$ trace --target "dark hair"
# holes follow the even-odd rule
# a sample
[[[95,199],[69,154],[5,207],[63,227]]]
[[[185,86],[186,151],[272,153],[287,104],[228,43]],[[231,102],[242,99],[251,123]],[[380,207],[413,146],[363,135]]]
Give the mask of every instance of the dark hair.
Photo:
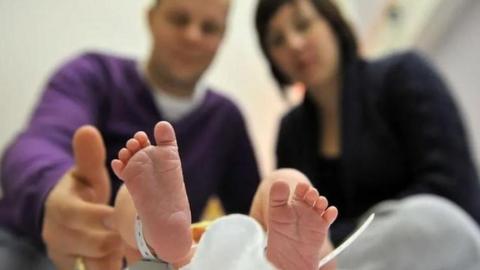
[[[329,0],[306,0],[311,2],[319,14],[324,17],[331,27],[340,45],[340,54],[342,66],[358,57],[357,46],[357,41],[350,26],[343,17],[337,7]],[[274,77],[281,87],[282,87],[291,83],[289,79],[276,68],[266,48],[266,36],[269,22],[276,13],[283,5],[293,3],[299,0],[259,0],[256,13],[256,26],[261,48],[268,61]]]

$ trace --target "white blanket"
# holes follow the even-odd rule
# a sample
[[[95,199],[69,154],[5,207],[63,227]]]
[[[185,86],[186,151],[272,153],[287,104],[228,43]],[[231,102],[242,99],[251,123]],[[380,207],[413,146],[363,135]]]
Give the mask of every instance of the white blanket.
[[[266,236],[261,226],[251,217],[244,215],[232,214],[215,220],[203,235],[198,245],[197,250],[190,264],[180,270],[223,270],[227,269],[232,270],[243,270],[254,269],[271,270],[275,269],[267,260],[264,254],[264,250],[266,243]]]

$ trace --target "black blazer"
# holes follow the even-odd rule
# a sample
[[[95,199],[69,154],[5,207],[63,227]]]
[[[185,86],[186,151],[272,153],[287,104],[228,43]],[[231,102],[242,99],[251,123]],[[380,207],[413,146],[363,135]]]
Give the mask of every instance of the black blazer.
[[[351,232],[358,217],[375,204],[384,200],[402,198],[413,194],[432,193],[445,197],[456,203],[464,209],[479,223],[480,219],[480,185],[461,118],[447,87],[431,66],[417,54],[409,52],[395,55],[372,62],[357,60],[345,65],[341,103],[341,155],[338,161],[326,160],[319,156],[319,135],[322,128],[317,119],[319,112],[311,98],[307,95],[303,103],[284,116],[281,123],[276,150],[278,167],[290,167],[298,169],[307,175],[321,194],[325,194],[331,203],[339,208],[339,218],[332,228],[332,239],[337,242]]]

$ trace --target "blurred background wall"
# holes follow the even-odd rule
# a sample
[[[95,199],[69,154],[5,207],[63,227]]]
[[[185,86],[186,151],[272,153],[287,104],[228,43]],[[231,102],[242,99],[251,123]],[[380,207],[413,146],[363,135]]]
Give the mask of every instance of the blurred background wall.
[[[47,78],[60,63],[84,50],[98,50],[145,58],[149,49],[149,38],[145,24],[144,13],[151,0],[85,0],[81,1],[65,0],[61,1],[49,0],[40,1],[28,0],[9,1],[0,0],[0,150],[4,147],[25,124]],[[480,75],[480,34],[477,26],[480,21],[480,1],[472,0],[361,0],[337,0],[354,25],[363,44],[362,49],[365,55],[374,57],[413,46],[419,48],[437,64],[451,85],[469,128],[473,148],[478,160],[480,156]],[[234,0],[229,30],[221,50],[205,80],[237,101],[246,117],[263,173],[272,169],[275,138],[279,117],[291,105],[282,99],[260,53],[254,31],[253,16],[256,0]]]

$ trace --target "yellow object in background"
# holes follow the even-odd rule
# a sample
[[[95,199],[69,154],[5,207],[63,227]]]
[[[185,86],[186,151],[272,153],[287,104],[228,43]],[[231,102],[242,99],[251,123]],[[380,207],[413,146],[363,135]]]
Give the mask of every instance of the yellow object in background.
[[[211,197],[209,201],[201,218],[202,221],[191,225],[192,237],[195,242],[198,242],[203,234],[211,223],[214,220],[224,215],[224,211],[220,201],[217,197]]]
[[[199,242],[201,237],[208,227],[212,222],[213,221],[204,221],[202,222],[196,223],[191,225],[192,236],[193,240],[197,243]]]
[[[200,220],[205,221],[211,221],[216,219],[224,215],[225,213],[221,204],[220,200],[216,197],[211,197],[208,202],[203,214],[202,215]]]

